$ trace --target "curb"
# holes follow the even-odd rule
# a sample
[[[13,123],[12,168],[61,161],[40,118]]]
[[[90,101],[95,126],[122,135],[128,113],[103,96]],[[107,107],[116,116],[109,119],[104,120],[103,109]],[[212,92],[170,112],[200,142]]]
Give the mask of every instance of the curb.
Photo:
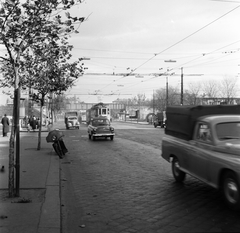
[[[51,162],[47,179],[46,189],[45,200],[42,206],[41,212],[40,221],[38,229],[38,233],[59,233],[61,229],[60,200],[60,190],[59,185],[60,187],[60,161],[58,157],[56,156],[57,157],[52,156],[51,158]]]

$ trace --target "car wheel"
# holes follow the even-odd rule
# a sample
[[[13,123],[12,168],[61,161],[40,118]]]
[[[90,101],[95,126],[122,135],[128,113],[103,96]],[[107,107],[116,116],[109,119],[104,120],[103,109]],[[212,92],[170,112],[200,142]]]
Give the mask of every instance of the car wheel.
[[[89,139],[91,140],[91,134],[88,134]]]
[[[157,126],[154,122],[154,126],[156,129]]]
[[[179,162],[177,158],[178,157],[174,157],[172,161],[172,172],[174,177],[177,182],[181,182],[184,181],[186,174],[186,173],[180,170]]]
[[[95,136],[92,135],[92,140],[95,141]]]
[[[114,138],[114,136],[110,136],[110,139],[113,140]]]
[[[236,210],[240,210],[240,187],[237,179],[235,175],[232,171],[229,171],[225,173],[223,177],[223,183],[222,189],[224,198],[226,203],[231,209]]]

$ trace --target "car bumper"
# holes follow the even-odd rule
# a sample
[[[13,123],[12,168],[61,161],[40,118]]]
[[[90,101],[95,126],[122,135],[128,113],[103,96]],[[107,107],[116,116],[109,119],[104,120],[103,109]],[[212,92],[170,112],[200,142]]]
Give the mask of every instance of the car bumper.
[[[113,136],[116,134],[114,133],[106,133],[108,134],[100,133],[95,133],[97,134],[92,134],[92,136],[97,137],[106,137]]]

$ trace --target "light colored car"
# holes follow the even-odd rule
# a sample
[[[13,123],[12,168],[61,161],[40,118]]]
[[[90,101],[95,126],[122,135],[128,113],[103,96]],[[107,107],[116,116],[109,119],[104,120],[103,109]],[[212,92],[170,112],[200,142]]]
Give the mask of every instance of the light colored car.
[[[105,117],[96,117],[91,119],[89,124],[88,127],[88,133],[89,139],[95,140],[97,137],[101,137],[108,138],[108,137],[112,140],[113,140],[115,135],[114,130],[114,129],[111,125],[109,120]]]
[[[66,125],[66,129],[68,129],[73,128],[78,129],[80,128],[80,124],[77,117],[75,116],[70,116],[65,119]]]

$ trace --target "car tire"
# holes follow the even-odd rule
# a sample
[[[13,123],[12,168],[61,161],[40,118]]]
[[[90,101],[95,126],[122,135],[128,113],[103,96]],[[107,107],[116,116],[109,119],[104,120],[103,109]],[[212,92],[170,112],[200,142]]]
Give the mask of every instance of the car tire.
[[[223,176],[222,187],[223,196],[226,203],[228,207],[234,210],[240,210],[240,185],[235,174],[231,171],[227,171]]]
[[[110,136],[110,139],[113,140],[114,138],[114,136]]]
[[[174,177],[177,182],[183,182],[185,178],[186,174],[186,173],[180,170],[179,167],[180,167],[179,165],[179,161],[177,157],[174,157],[172,161],[172,172]]]
[[[156,129],[157,126],[154,122],[154,126]]]
[[[91,140],[91,134],[88,134],[89,140]]]
[[[93,141],[95,141],[95,136],[91,135]]]

